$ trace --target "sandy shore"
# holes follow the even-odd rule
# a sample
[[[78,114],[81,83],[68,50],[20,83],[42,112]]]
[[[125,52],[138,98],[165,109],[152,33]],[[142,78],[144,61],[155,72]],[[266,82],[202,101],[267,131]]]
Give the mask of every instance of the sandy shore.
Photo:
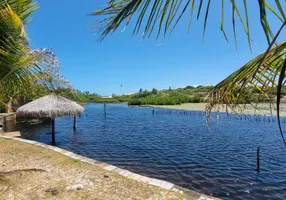
[[[187,110],[191,110],[204,111],[206,106],[206,103],[184,103],[186,104],[176,105],[149,105],[152,107],[165,108],[176,109]],[[249,105],[247,105],[247,108],[243,110],[243,112],[241,113],[248,114],[252,114],[267,115],[271,115],[270,109],[270,105],[266,103],[261,103],[263,104],[258,104],[258,109],[255,110],[253,106]],[[280,116],[286,116],[286,104],[284,103],[282,104],[281,105],[280,112]],[[272,115],[276,115],[276,110],[275,107],[272,111]],[[225,109],[221,109],[220,111],[225,113]]]
[[[106,170],[96,166],[73,159],[51,150],[20,142],[8,139],[0,138],[0,199],[34,200],[43,199],[53,199],[78,200],[82,199],[87,200],[95,199],[104,200],[112,200],[133,199],[140,200],[146,199],[150,200],[157,199],[155,200],[183,199],[187,200],[194,199],[177,192],[167,190],[151,185],[126,178],[118,174]]]

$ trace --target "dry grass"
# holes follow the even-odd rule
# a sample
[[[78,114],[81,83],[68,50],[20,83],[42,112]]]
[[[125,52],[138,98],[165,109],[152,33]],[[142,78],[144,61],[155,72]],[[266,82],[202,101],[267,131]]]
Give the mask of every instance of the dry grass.
[[[164,190],[160,188],[128,179],[114,173],[102,169],[98,167],[75,160],[50,150],[27,144],[11,140],[0,138],[0,199],[34,200],[45,199],[78,200],[82,199],[86,200],[97,199],[119,200],[132,199],[160,199],[164,200],[173,199],[191,199],[191,198],[175,192]]]

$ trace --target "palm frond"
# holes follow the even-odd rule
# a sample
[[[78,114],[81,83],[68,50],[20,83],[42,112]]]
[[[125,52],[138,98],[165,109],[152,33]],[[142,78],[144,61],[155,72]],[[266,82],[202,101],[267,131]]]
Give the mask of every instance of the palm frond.
[[[39,8],[37,4],[34,0],[0,0],[0,6],[3,5],[9,5],[11,8],[19,17],[25,25],[30,21],[30,15]]]
[[[71,85],[59,74],[59,63],[55,55],[51,50],[45,49],[39,49],[33,50],[30,46],[28,37],[24,29],[24,22],[35,8],[35,3],[30,0],[22,0],[16,1],[6,1],[2,4],[0,4],[0,101],[2,102],[6,99],[14,96],[19,93],[29,92],[33,86],[33,85],[40,84],[49,89],[53,89],[62,86]]]
[[[276,101],[272,91],[276,91],[279,85],[278,80],[281,73],[285,77],[283,73],[282,68],[284,61],[286,57],[286,40],[274,46],[274,47],[269,50],[267,54],[263,53],[259,55],[243,66],[218,84],[212,89],[208,95],[209,102],[206,110],[209,116],[211,111],[215,109],[220,108],[223,104],[224,108],[229,108],[233,111],[238,112],[244,109],[246,104],[253,103],[252,95],[258,95],[259,101],[263,100],[267,102],[273,103]]]
[[[101,34],[99,39],[102,40],[109,34],[115,31],[123,24],[129,25],[132,18],[136,22],[133,31],[134,34],[138,34],[140,30],[143,31],[143,37],[150,37],[153,32],[157,31],[157,37],[161,34],[166,35],[167,32],[175,28],[183,16],[189,12],[190,17],[188,26],[190,30],[193,14],[196,14],[198,21],[203,11],[205,14],[203,32],[203,37],[207,26],[207,21],[209,17],[209,12],[212,8],[211,4],[211,0],[206,1],[200,0],[199,1],[193,0],[181,1],[183,0],[113,0],[108,2],[107,6],[104,8],[96,11],[91,14],[93,16],[104,16],[95,22],[95,31]],[[228,2],[221,0],[222,4],[221,9],[221,30],[224,36],[228,40],[224,27],[225,23],[225,4],[227,3],[231,5],[232,9],[232,21],[235,44],[236,42],[236,18],[238,18],[240,23],[243,27],[245,33],[250,47],[251,49],[251,39],[250,24],[248,16],[249,11],[248,2],[245,0],[243,2],[235,0],[231,0]],[[266,37],[269,43],[273,37],[273,31],[271,25],[269,22],[267,13],[271,13],[283,23],[285,22],[285,15],[283,7],[281,4],[280,0],[275,0],[275,9],[268,4],[266,0],[258,0],[258,5],[255,9],[259,9],[261,23]],[[239,4],[242,4],[243,9],[240,10]],[[196,7],[198,10],[194,11]],[[155,26],[159,28],[154,29]]]

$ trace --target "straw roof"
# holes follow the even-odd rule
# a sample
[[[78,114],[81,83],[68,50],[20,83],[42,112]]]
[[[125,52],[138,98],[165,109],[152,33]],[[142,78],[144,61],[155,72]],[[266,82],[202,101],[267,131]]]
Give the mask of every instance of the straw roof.
[[[38,118],[46,117],[55,119],[54,118],[62,116],[73,116],[78,115],[84,112],[84,108],[80,105],[75,102],[70,100],[63,97],[52,94],[51,95],[45,96],[24,105],[17,109],[17,116],[35,117]]]

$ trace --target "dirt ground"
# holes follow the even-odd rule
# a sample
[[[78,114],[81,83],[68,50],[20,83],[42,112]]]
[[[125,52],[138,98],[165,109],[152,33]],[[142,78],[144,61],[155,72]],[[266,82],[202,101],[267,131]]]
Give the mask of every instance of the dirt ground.
[[[36,200],[49,199],[54,200],[58,199],[63,200],[78,200],[82,199],[87,200],[98,200],[102,199],[107,200],[129,200],[134,199],[139,200],[143,199],[152,200],[186,199],[187,200],[192,198],[182,194],[162,189],[157,187],[131,180],[112,172],[107,171],[96,166],[75,160],[53,151],[32,145],[19,142],[7,139],[0,138],[0,200]]]

